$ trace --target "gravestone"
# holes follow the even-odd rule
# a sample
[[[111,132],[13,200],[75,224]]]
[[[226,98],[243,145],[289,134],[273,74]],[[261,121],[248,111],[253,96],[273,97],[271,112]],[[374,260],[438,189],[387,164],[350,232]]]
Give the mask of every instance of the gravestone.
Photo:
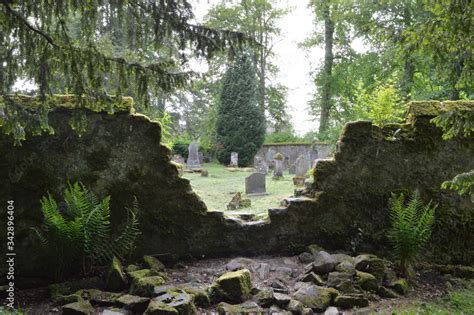
[[[274,167],[273,178],[278,178],[283,177],[283,160],[284,158],[282,154],[281,153],[277,153],[274,157]]]
[[[298,157],[295,163],[295,175],[298,176],[306,176],[306,175],[308,171],[311,167],[311,164],[310,159],[309,159],[305,156],[302,155]]]
[[[263,174],[265,174],[265,176],[268,172],[268,166],[265,161],[261,160],[263,161],[260,161],[256,166],[256,172]]]
[[[198,144],[194,141],[189,145],[188,150],[187,168],[192,169],[202,168],[199,158],[199,151]]]
[[[265,174],[259,173],[254,173],[249,176],[245,178],[245,191],[247,195],[254,194],[265,194],[266,192],[266,178]]]
[[[238,153],[236,152],[231,152],[231,156],[230,165],[232,167],[238,167]]]

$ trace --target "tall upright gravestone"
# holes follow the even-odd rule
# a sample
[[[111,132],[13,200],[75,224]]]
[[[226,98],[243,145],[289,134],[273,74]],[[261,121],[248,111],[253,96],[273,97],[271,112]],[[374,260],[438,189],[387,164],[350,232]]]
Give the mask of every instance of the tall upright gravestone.
[[[202,167],[199,157],[199,149],[198,145],[195,140],[189,145],[188,150],[187,168],[192,169],[197,169]]]

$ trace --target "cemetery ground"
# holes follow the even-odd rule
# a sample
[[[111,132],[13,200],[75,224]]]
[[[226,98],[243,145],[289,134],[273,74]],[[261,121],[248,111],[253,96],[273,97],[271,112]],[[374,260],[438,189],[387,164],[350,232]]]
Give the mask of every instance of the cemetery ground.
[[[224,314],[221,309],[219,313],[215,305],[201,305],[203,296],[207,294],[205,288],[210,287],[216,280],[221,275],[232,270],[243,268],[250,271],[252,286],[256,288],[260,288],[265,292],[265,288],[272,287],[275,292],[295,291],[304,286],[299,277],[305,270],[306,263],[301,262],[301,255],[292,257],[278,256],[263,256],[248,258],[225,258],[205,259],[181,262],[173,266],[169,266],[164,270],[167,280],[166,284],[155,288],[154,291],[165,290],[171,291],[175,288],[192,288],[193,294],[199,293],[195,311],[188,314]],[[330,307],[324,312],[297,312],[292,314],[370,315],[381,314],[414,315],[461,315],[474,314],[474,279],[462,279],[425,269],[418,269],[415,279],[411,280],[408,294],[383,299],[370,292],[363,292],[364,299],[368,299],[371,303],[366,307],[356,307],[352,309],[340,309],[336,313],[334,307]],[[73,299],[76,295],[81,294],[95,306],[94,311],[87,314],[112,314],[117,315],[132,314],[111,301],[124,294],[103,292],[96,289],[85,289],[75,293],[73,280],[62,285],[22,290],[16,293],[19,304],[19,312],[14,314],[60,314],[64,298]],[[256,294],[252,300],[236,306],[251,305],[260,310],[250,314],[289,314],[293,313],[277,307],[262,309],[257,306],[265,303],[265,295]],[[274,296],[280,304],[280,299],[289,298],[284,292]],[[57,294],[69,294],[51,299],[51,294],[53,287]],[[0,314],[13,314],[5,310],[0,307]],[[156,312],[147,314],[169,314]],[[66,314],[86,314],[69,312]],[[148,298],[141,298],[148,302]]]
[[[209,211],[224,211],[228,215],[240,212],[250,212],[255,214],[255,219],[263,219],[267,217],[267,209],[274,207],[279,207],[280,202],[285,198],[293,195],[295,187],[292,180],[294,175],[288,174],[288,170],[285,170],[283,178],[274,181],[270,170],[266,177],[266,187],[267,195],[257,196],[245,196],[245,178],[252,174],[251,169],[243,168],[236,169],[228,168],[217,163],[207,163],[202,165],[209,173],[209,177],[202,177],[200,173],[185,173],[183,177],[189,179],[193,189],[203,200],[206,204]],[[251,207],[237,210],[231,210],[227,211],[226,206],[236,192],[241,192],[244,198],[249,198],[251,201]]]

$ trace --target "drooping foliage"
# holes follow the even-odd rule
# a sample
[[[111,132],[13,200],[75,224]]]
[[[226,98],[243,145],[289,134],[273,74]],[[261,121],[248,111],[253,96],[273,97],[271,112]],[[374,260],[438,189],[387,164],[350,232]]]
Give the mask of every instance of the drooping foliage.
[[[460,109],[448,111],[432,119],[431,122],[443,130],[443,139],[448,140],[457,137],[471,137],[474,132],[474,109]],[[467,194],[471,196],[471,200],[474,204],[474,169],[457,175],[453,179],[442,183],[442,189],[451,189],[456,191],[461,195]]]
[[[263,111],[259,106],[257,100],[257,85],[254,67],[251,54],[248,51],[241,54],[234,63],[230,65],[225,75],[223,80],[218,111],[217,115],[216,128],[218,147],[218,159],[221,164],[229,164],[231,152],[237,152],[239,155],[239,166],[246,166],[253,162],[253,157],[264,141],[265,129],[265,119]]]
[[[406,204],[404,194],[396,195],[392,195],[389,201],[391,225],[388,235],[393,245],[395,257],[398,259],[400,271],[406,275],[412,277],[414,276],[413,265],[420,253],[420,251],[429,239],[432,231],[434,220],[434,214],[436,207],[429,203],[424,205],[418,193],[416,191],[410,198]]]
[[[251,42],[242,33],[213,29],[195,24],[190,3],[186,0],[171,0],[149,1],[144,0],[124,1],[108,0],[86,1],[22,1],[0,0],[0,95],[11,93],[14,84],[20,82],[31,82],[37,86],[37,94],[42,97],[54,93],[70,93],[80,96],[76,101],[80,104],[84,103],[83,96],[94,98],[99,102],[107,100],[109,94],[133,96],[138,104],[149,104],[155,101],[154,95],[160,97],[176,88],[184,86],[193,75],[187,66],[188,59],[194,56],[208,58],[226,49],[239,46],[244,42]],[[14,120],[18,103],[8,102],[0,112],[8,120]],[[46,117],[45,110],[34,116]],[[1,130],[9,132],[9,124]],[[17,129],[27,129],[20,124]]]
[[[119,235],[112,239],[110,220],[110,195],[101,200],[81,183],[68,184],[64,192],[64,198],[65,208],[58,204],[52,195],[44,196],[41,200],[41,206],[45,224],[40,228],[33,228],[47,252],[48,258],[53,260],[56,281],[69,273],[79,271],[88,272],[91,267],[103,265],[110,261],[114,256],[123,257],[131,251],[136,239],[139,234],[137,214],[138,206],[136,199],[132,208],[127,210],[128,215],[126,223]]]

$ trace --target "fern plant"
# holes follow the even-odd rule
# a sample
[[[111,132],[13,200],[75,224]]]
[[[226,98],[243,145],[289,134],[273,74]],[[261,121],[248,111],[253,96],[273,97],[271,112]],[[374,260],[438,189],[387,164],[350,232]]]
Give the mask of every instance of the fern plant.
[[[419,195],[416,191],[406,203],[404,194],[397,195],[393,194],[389,201],[391,225],[388,236],[393,245],[395,255],[399,262],[400,272],[407,276],[414,277],[413,266],[420,251],[430,238],[434,222],[434,216],[437,205],[432,205],[431,201],[425,206],[421,200]]]
[[[49,194],[41,199],[41,206],[44,219],[44,226],[40,229],[34,229],[42,244],[54,261],[56,273],[55,277],[59,279],[67,272],[74,272],[81,267],[83,273],[88,272],[92,267],[106,264],[114,256],[121,257],[131,250],[136,239],[139,234],[137,214],[138,210],[138,204],[135,198],[132,209],[127,209],[127,220],[121,233],[115,238],[111,238],[110,209],[110,195],[101,200],[81,183],[76,183],[72,185],[68,183],[67,187],[64,192],[64,207],[60,208],[54,198]]]

